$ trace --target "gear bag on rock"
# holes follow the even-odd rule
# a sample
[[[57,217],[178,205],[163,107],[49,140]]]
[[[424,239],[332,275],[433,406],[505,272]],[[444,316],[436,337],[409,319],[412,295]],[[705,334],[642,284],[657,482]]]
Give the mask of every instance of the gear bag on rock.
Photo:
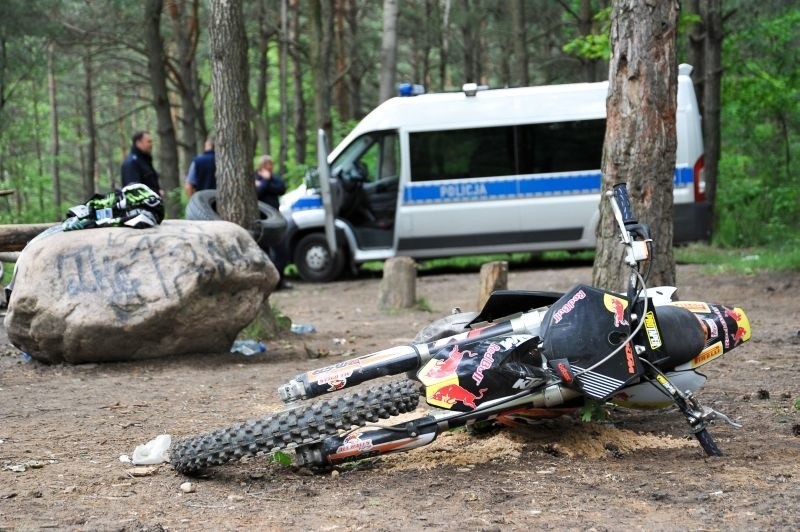
[[[164,217],[164,208],[160,196],[145,185],[140,183],[134,183],[104,195],[96,194],[84,204],[75,206],[68,210],[67,217],[63,223],[63,230],[67,231],[99,227],[121,227],[144,228],[153,227],[161,223]]]

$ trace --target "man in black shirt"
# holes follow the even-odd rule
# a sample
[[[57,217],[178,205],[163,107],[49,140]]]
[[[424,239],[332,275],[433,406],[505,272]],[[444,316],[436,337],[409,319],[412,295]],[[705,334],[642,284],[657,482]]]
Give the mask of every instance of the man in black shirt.
[[[159,176],[153,166],[152,157],[153,142],[149,133],[145,131],[137,131],[132,138],[132,145],[130,153],[123,162],[121,169],[122,186],[124,186],[134,183],[142,183],[158,194],[163,197],[165,194],[159,183]]]

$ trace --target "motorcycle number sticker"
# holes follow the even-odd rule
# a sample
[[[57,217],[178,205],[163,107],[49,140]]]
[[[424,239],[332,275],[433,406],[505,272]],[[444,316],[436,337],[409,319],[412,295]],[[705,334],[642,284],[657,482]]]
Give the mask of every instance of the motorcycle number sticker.
[[[658,330],[653,312],[652,311],[645,314],[644,324],[651,349],[656,350],[662,346],[662,341]]]

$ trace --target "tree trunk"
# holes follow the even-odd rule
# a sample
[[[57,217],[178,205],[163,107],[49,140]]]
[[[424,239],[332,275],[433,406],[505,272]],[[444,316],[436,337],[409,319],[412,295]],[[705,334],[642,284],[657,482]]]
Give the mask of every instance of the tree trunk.
[[[705,76],[705,24],[703,20],[703,13],[700,6],[700,0],[689,0],[686,5],[689,14],[700,16],[700,21],[692,24],[688,32],[688,48],[687,53],[689,64],[693,65],[693,73],[692,78],[701,116],[704,116],[703,100]]]
[[[84,49],[83,61],[84,71],[84,112],[88,142],[86,154],[86,167],[84,175],[82,177],[84,198],[88,199],[95,194],[95,174],[97,154],[97,134],[94,114],[92,57],[90,45],[87,44]]]
[[[447,66],[449,59],[449,33],[451,0],[444,0],[441,32],[440,55],[439,73],[440,83],[440,90],[444,90],[449,87],[449,83],[447,70]]]
[[[192,0],[188,2],[179,2],[175,0],[167,0],[167,11],[171,19],[177,46],[178,68],[176,83],[179,91],[181,107],[181,149],[184,169],[188,169],[192,159],[202,148],[204,137],[198,130],[198,116],[200,112],[196,106],[199,96],[195,94],[195,84],[197,64],[195,59],[196,45],[199,36],[198,13],[198,0]],[[189,5],[188,13],[183,13],[181,7]]]
[[[268,103],[268,75],[269,59],[268,54],[269,42],[272,33],[268,26],[269,16],[263,3],[259,3],[258,24],[257,64],[256,101],[252,113],[254,127],[258,142],[258,148],[262,154],[271,154],[271,144],[269,128]]]
[[[59,124],[57,94],[57,82],[55,72],[54,59],[55,45],[52,41],[48,46],[48,61],[47,65],[48,73],[48,90],[51,120],[51,175],[53,182],[54,204],[54,213],[57,217],[61,215],[62,192],[61,187],[59,158],[60,152]]]
[[[299,49],[300,21],[299,0],[289,0],[289,4],[292,14],[289,18],[289,29],[291,45],[288,50],[292,61],[293,95],[293,125],[295,141],[295,164],[306,164],[307,132],[307,126],[306,109],[303,88],[301,54]]]
[[[347,83],[347,75],[348,63],[352,62],[353,58],[348,56],[347,40],[345,37],[345,16],[348,8],[346,0],[336,0],[335,7],[335,27],[334,36],[336,57],[335,58],[335,80],[334,88],[336,107],[338,113],[339,119],[343,121],[350,120],[353,116],[349,104],[349,99]]]
[[[524,0],[511,0],[509,4],[512,28],[514,56],[513,61],[511,86],[528,86],[529,84],[527,41],[525,18]]]
[[[704,171],[706,183],[706,196],[713,209],[716,195],[718,172],[718,166],[721,153],[721,138],[720,134],[721,124],[721,85],[722,69],[721,58],[723,37],[721,0],[707,0],[704,4],[704,20],[705,30],[704,64],[703,119],[704,161]]]
[[[218,198],[218,211],[222,219],[236,223],[247,229],[252,229],[253,222],[259,218],[258,214],[252,167],[253,156],[250,135],[250,103],[248,95],[248,79],[247,42],[241,3],[222,0],[212,0],[209,30],[214,117],[216,126],[216,163]]]
[[[394,90],[397,66],[397,35],[398,5],[397,0],[384,0],[383,5],[383,28],[381,52],[380,80],[379,91],[379,104],[387,100],[392,97]]]
[[[411,308],[416,304],[416,263],[411,257],[397,256],[384,261],[383,277],[379,285],[378,302],[378,308],[384,310]]]
[[[160,28],[161,13],[163,8],[163,0],[148,0],[145,7],[145,20],[144,35],[147,51],[148,71],[153,98],[153,104],[157,119],[159,165],[155,168],[160,172],[160,186],[167,191],[173,190],[179,186],[179,174],[178,155],[176,137],[167,87],[167,80],[165,64],[166,58]],[[166,203],[167,216],[178,217],[180,213],[180,203],[177,197],[168,196]]]
[[[332,134],[331,101],[331,65],[333,54],[333,36],[332,32],[333,10],[333,0],[310,0],[311,52],[311,60],[314,83],[314,109],[317,129],[324,129],[330,141],[333,141]]]
[[[609,92],[607,102],[607,121],[603,160],[602,192],[610,190],[615,183],[628,182],[634,212],[642,222],[650,224],[654,245],[650,285],[675,285],[675,265],[672,251],[673,229],[673,179],[676,156],[676,102],[677,80],[676,35],[678,15],[678,1],[649,2],[642,0],[614,0],[611,30],[612,54],[609,71]],[[624,265],[615,222],[608,201],[602,200],[600,207],[600,218],[597,230],[597,253],[593,273],[593,283],[599,287],[618,290],[625,286],[627,270]]]
[[[508,261],[494,261],[482,265],[480,271],[480,283],[477,310],[482,309],[492,293],[497,290],[506,290],[508,287]]]
[[[280,35],[279,58],[279,89],[280,111],[280,140],[278,164],[279,172],[284,175],[287,170],[288,146],[288,74],[287,67],[289,58],[288,55],[288,25],[287,0],[280,0]]]

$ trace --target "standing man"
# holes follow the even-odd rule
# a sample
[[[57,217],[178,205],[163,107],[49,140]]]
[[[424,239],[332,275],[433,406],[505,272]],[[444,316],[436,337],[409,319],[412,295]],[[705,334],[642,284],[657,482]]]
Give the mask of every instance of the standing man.
[[[209,135],[204,144],[204,152],[193,159],[188,171],[184,186],[187,197],[191,197],[194,192],[201,190],[216,189],[214,139]]]
[[[286,185],[280,175],[274,172],[274,163],[270,155],[263,155],[259,160],[258,167],[254,177],[258,200],[278,209],[280,206],[279,197],[286,192]],[[280,275],[280,280],[276,288],[278,290],[294,288],[285,279],[283,271],[289,261],[288,257],[289,253],[286,241],[284,240],[269,249],[269,255]]]
[[[160,187],[159,180],[159,176],[153,166],[152,157],[153,142],[149,133],[145,131],[137,131],[132,137],[132,146],[129,154],[124,161],[121,168],[121,173],[122,185],[125,186],[134,183],[141,183],[147,186],[153,191],[163,197],[165,196],[165,191]]]

